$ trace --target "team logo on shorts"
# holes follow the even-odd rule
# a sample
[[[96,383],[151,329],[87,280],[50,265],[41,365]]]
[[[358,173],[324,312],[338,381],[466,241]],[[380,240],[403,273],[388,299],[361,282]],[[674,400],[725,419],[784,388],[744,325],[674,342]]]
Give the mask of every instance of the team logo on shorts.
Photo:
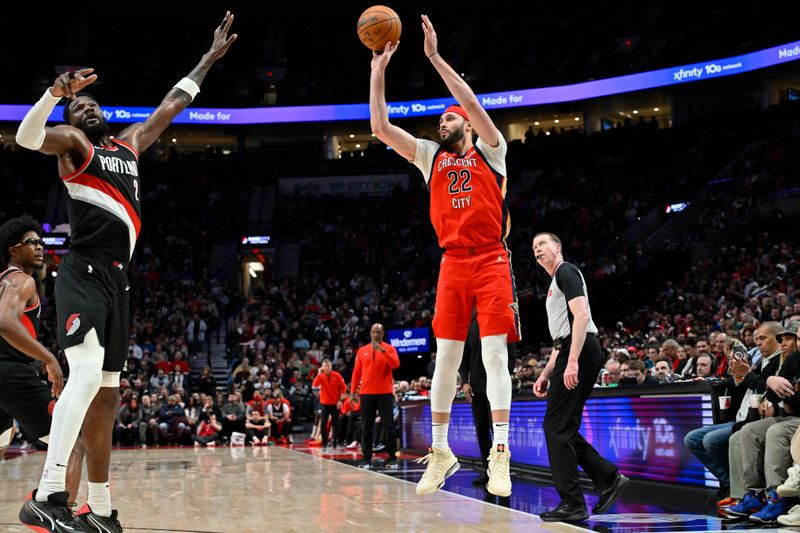
[[[69,336],[75,333],[79,329],[80,325],[80,313],[76,313],[71,315],[67,320],[66,325],[66,331],[67,331],[66,335]]]
[[[509,306],[515,314],[519,314],[518,304],[519,303],[515,302],[511,304],[509,304]]]

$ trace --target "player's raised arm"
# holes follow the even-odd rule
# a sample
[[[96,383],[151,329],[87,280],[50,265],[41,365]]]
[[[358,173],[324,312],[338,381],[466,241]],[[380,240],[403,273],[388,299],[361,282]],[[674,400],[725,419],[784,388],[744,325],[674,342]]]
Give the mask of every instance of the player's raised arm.
[[[387,42],[382,53],[373,51],[373,58],[371,64],[370,91],[370,123],[372,131],[377,138],[389,146],[409,161],[414,161],[416,153],[416,140],[411,134],[389,122],[387,106],[385,96],[385,70],[392,56],[399,46],[399,40],[397,43]]]
[[[88,68],[61,74],[33,107],[28,112],[21,123],[16,134],[16,143],[25,148],[51,155],[59,155],[72,152],[78,152],[85,158],[90,151],[89,142],[84,134],[77,128],[67,125],[61,125],[54,127],[46,127],[46,123],[49,116],[62,97],[73,99],[78,93],[97,79],[97,75],[92,73],[94,69]]]
[[[479,102],[475,94],[469,86],[441,56],[438,51],[438,39],[432,24],[426,14],[422,16],[422,27],[424,34],[424,52],[442,78],[452,95],[465,110],[474,129],[483,141],[494,148],[500,144],[500,134],[497,128]]]
[[[233,13],[227,12],[220,25],[215,29],[213,41],[211,47],[192,71],[174,86],[151,116],[144,122],[131,125],[120,133],[119,138],[127,142],[140,152],[152,145],[180,112],[186,108],[200,91],[200,86],[212,65],[226,54],[231,45],[237,39],[237,34],[228,35],[234,19]]]

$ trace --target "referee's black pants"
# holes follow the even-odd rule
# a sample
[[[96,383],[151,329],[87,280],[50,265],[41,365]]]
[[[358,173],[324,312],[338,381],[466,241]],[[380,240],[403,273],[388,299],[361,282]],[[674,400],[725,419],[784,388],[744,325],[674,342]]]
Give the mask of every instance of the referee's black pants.
[[[597,336],[588,335],[579,359],[578,384],[575,389],[569,390],[564,386],[563,375],[567,365],[571,338],[566,338],[562,344],[564,348],[558,355],[550,381],[547,400],[547,408],[543,424],[553,482],[563,502],[575,506],[585,507],[585,501],[579,485],[578,466],[591,478],[597,488],[601,488],[608,482],[612,480],[617,471],[617,467],[598,453],[579,433],[584,406],[592,390],[603,363],[602,351]]]
[[[492,424],[490,403],[485,391],[474,391],[471,406],[474,425],[484,468],[488,468],[488,458],[491,451],[491,446],[492,442],[491,431]]]

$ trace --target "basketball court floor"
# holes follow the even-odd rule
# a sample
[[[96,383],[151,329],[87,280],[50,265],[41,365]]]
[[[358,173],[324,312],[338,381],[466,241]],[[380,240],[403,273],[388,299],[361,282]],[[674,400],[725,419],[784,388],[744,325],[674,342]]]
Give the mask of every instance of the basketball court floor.
[[[476,473],[465,466],[447,481],[446,489],[429,496],[416,496],[415,486],[423,467],[403,458],[398,472],[384,471],[379,465],[371,472],[354,467],[359,455],[343,450],[324,455],[320,449],[299,445],[289,447],[193,449],[189,448],[115,450],[112,456],[112,487],[114,507],[119,509],[125,531],[193,532],[200,533],[346,531],[392,532],[559,532],[598,531],[622,533],[643,532],[757,530],[747,523],[722,520],[708,514],[710,493],[701,491],[685,494],[677,487],[661,492],[635,485],[606,515],[593,516],[587,524],[542,523],[536,515],[558,504],[556,492],[545,483],[514,477],[514,492],[510,498],[497,498],[471,483]],[[7,457],[0,465],[0,532],[30,531],[18,523],[17,514],[27,494],[36,486],[46,454],[33,453]],[[85,483],[78,501],[85,501]],[[587,504],[591,507],[595,498],[589,494]],[[768,531],[793,531],[785,528]]]

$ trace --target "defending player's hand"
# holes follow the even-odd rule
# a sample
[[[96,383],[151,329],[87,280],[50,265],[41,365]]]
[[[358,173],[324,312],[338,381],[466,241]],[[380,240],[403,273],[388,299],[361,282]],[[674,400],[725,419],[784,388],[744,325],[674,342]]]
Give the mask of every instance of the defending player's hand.
[[[424,34],[424,54],[429,58],[438,53],[438,39],[432,24],[427,15],[422,15],[422,27]]]
[[[75,71],[66,72],[58,76],[50,90],[51,94],[56,97],[66,97],[71,99],[82,90],[93,82],[97,80],[98,76],[91,73],[95,70],[92,68],[86,68]]]
[[[57,359],[53,356],[44,364],[48,375],[48,379],[52,384],[52,388],[51,392],[52,396],[58,398],[64,386],[64,380],[63,373]]]
[[[213,61],[217,61],[224,56],[233,42],[237,39],[238,35],[233,33],[229,38],[228,33],[232,25],[235,16],[228,11],[223,19],[221,24],[215,29],[214,34],[213,42],[208,54]]]
[[[376,68],[385,69],[394,53],[397,49],[400,41],[393,43],[391,41],[387,41],[383,51],[379,53],[378,51],[373,50],[373,57],[371,63],[371,68],[375,69]]]
[[[533,393],[536,397],[543,398],[547,397],[547,391],[549,384],[549,379],[545,378],[544,376],[540,376],[534,384],[533,389]]]
[[[577,360],[572,360],[570,359],[567,364],[566,368],[563,375],[564,384],[567,389],[572,390],[576,388],[578,384],[578,364]]]
[[[468,383],[464,383],[462,386],[462,391],[466,400],[471,403],[473,398],[473,391],[471,385]]]

